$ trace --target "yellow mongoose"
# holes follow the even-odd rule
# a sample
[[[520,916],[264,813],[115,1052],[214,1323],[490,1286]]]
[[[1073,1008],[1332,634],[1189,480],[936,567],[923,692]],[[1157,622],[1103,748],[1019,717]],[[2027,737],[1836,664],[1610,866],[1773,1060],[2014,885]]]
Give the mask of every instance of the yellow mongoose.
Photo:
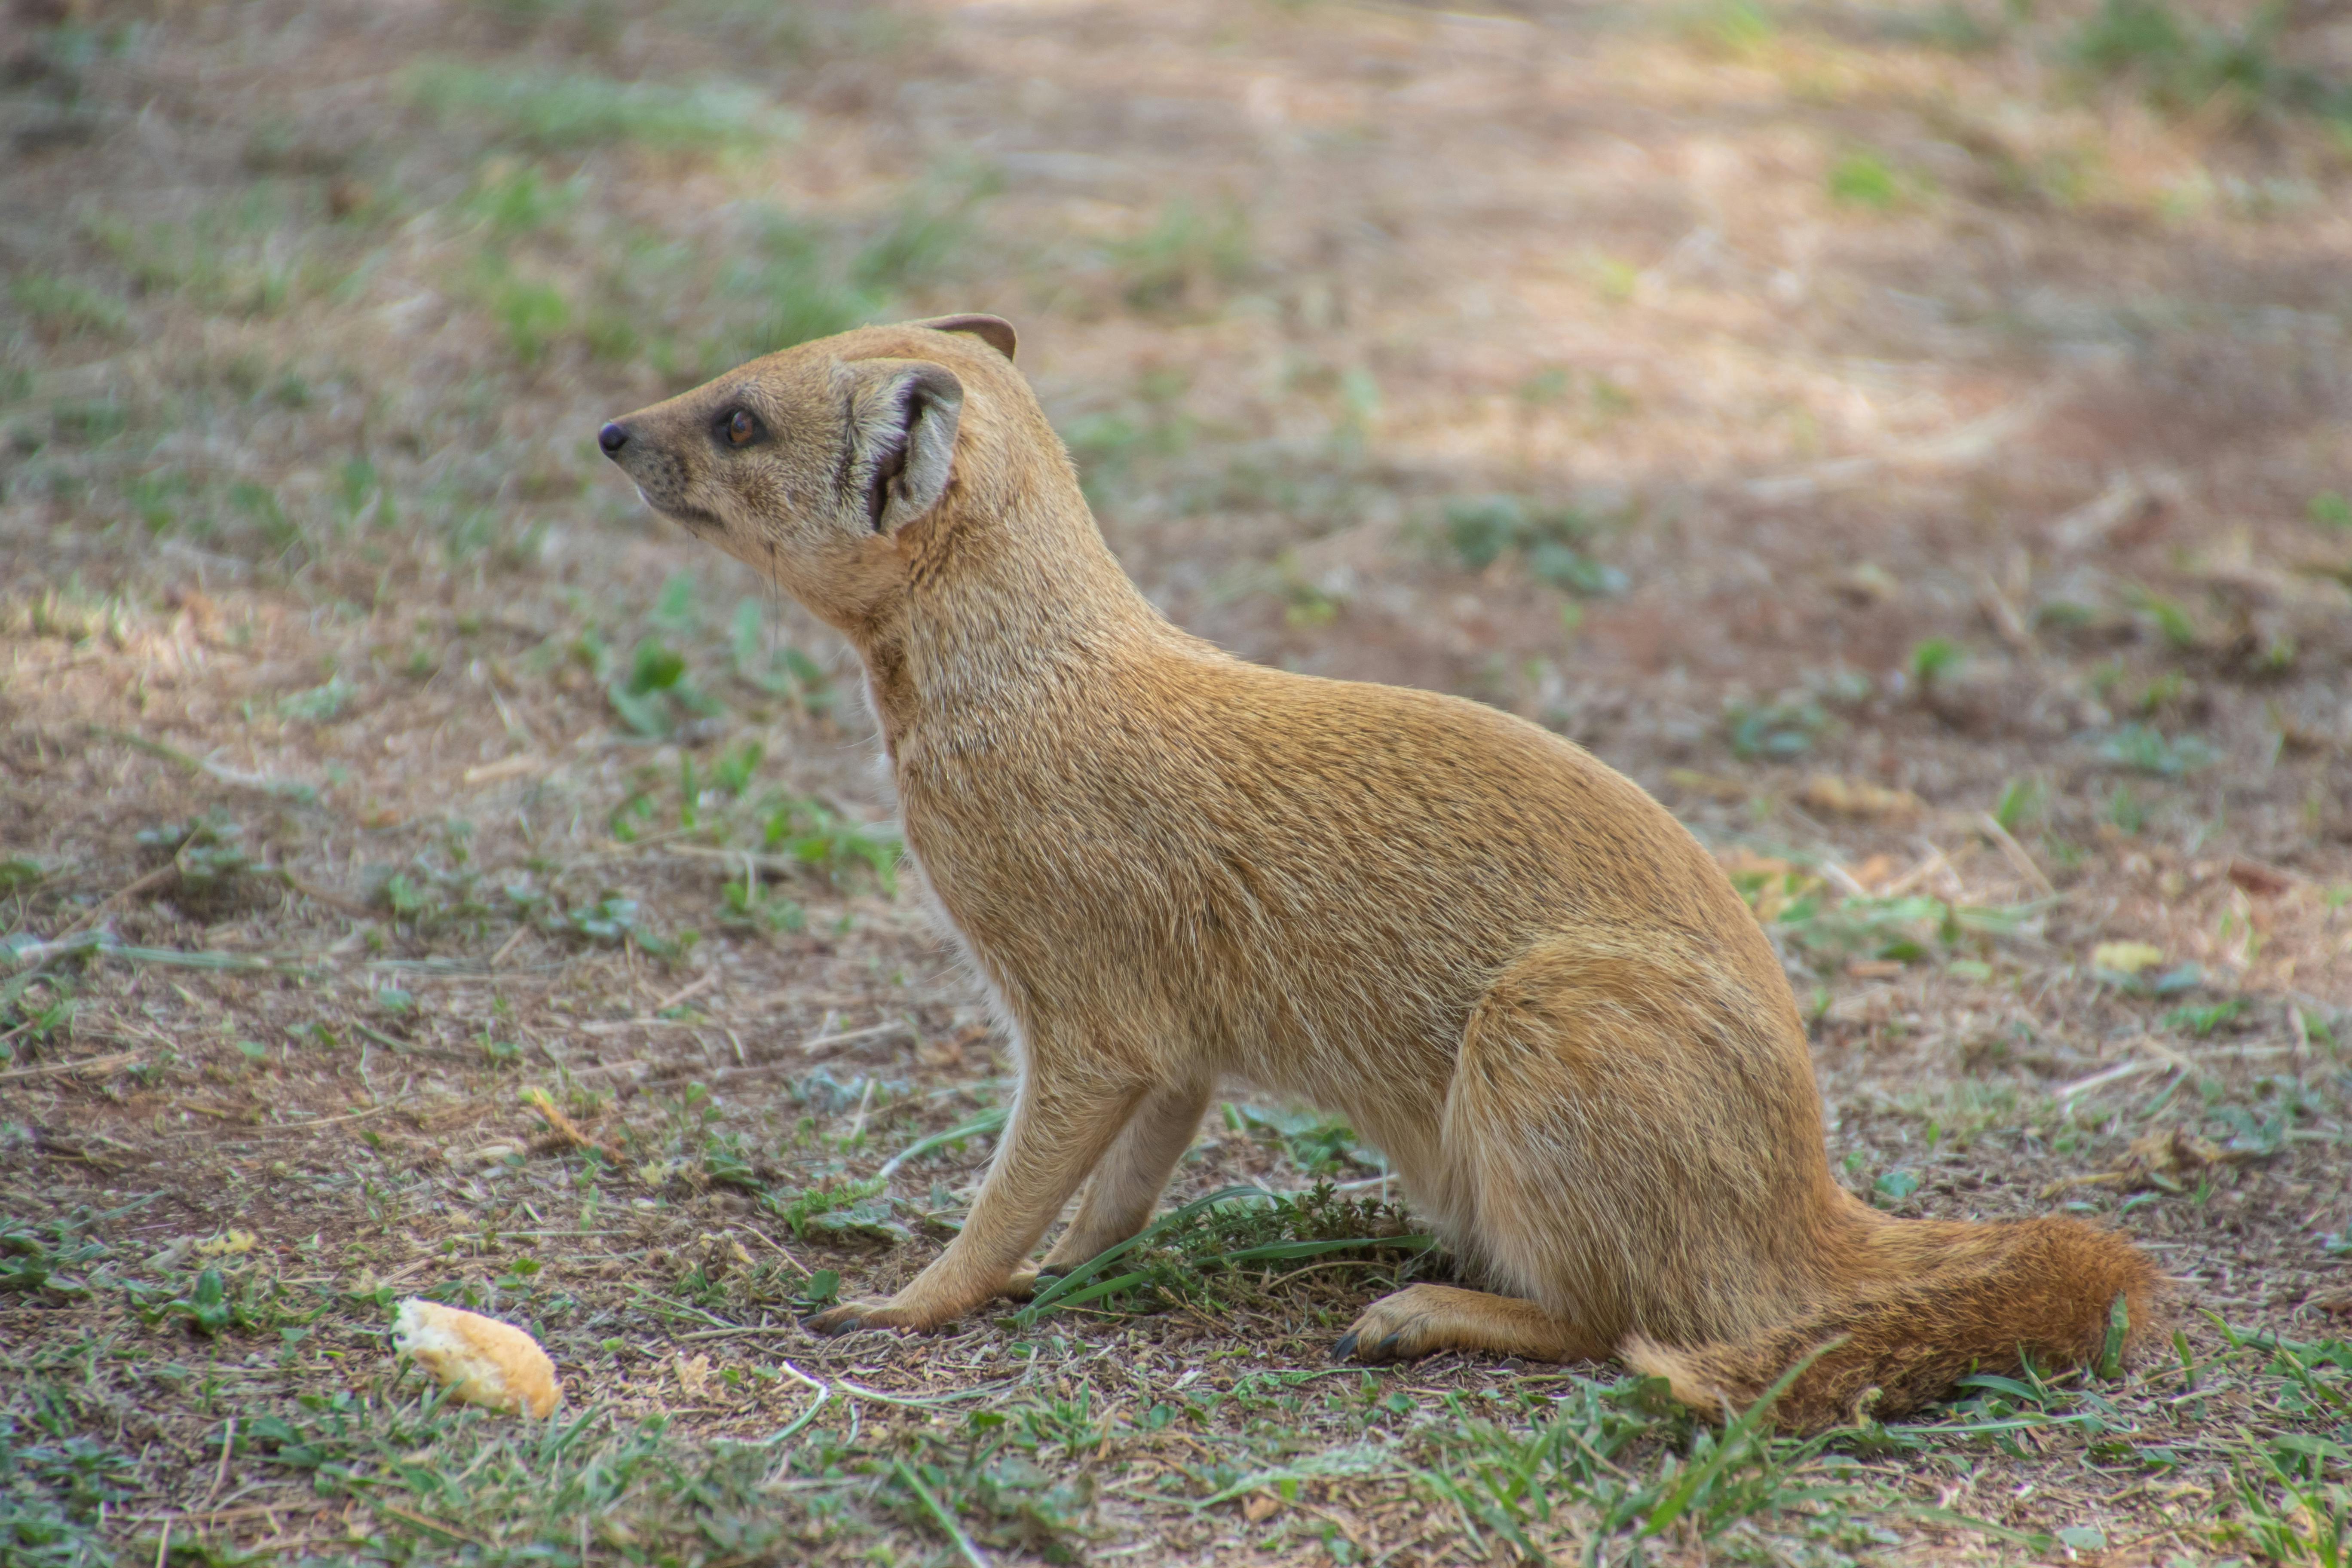
[[[1801,1015],[1766,937],[1717,865],[1643,790],[1564,739],[1487,708],[1439,694],[1304,677],[1245,664],[1173,627],[1132,585],[1101,539],[1065,450],[1013,360],[1013,329],[991,316],[859,330],[771,355],[602,428],[600,441],[653,508],[754,566],[845,635],[862,658],[919,872],[994,995],[1021,1058],[1016,1107],[962,1232],[895,1297],[836,1306],[814,1326],[933,1328],[1029,1284],[1032,1249],[1083,1183],[1077,1213],[1040,1267],[1068,1268],[1140,1229],[1223,1077],[1338,1110],[1390,1156],[1410,1198],[1498,1295],[1423,1283],[1376,1302],[1336,1350],[1371,1362],[1459,1348],[1557,1361],[1619,1356],[1711,1415],[1751,1399],[1807,1354],[1834,1340],[1777,1407],[1792,1426],[1905,1411],[1947,1393],[1970,1368],[2079,1363],[2100,1354],[2120,1295],[2136,1350],[2154,1328],[2155,1271],[2128,1242],[2068,1218],[1976,1225],[1885,1217],[1834,1182]]]

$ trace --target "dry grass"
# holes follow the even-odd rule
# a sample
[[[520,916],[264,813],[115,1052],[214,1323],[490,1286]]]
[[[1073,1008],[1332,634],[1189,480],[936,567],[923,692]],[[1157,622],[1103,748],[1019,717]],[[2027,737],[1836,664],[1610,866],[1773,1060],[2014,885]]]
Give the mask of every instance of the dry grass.
[[[2343,1561],[2347,1489],[2352,1079],[2352,33],[2327,14],[2125,4],[1525,8],[1478,16],[1370,5],[1015,6],[19,4],[0,35],[0,1562],[1390,1561]],[[1797,1445],[1696,1431],[1612,1372],[1438,1361],[1377,1374],[1323,1363],[1339,1328],[1398,1277],[1442,1272],[1344,1127],[1242,1100],[1206,1127],[1172,1196],[1268,1189],[1180,1221],[1096,1280],[1118,1289],[933,1339],[812,1342],[793,1325],[809,1302],[907,1277],[959,1222],[1008,1089],[1000,1046],[898,886],[854,674],[829,637],[743,572],[657,530],[593,453],[595,422],[755,352],[862,320],[976,308],[1007,313],[1121,558],[1179,621],[1260,660],[1464,691],[1564,730],[1641,779],[1718,848],[1776,933],[1811,1015],[1842,1169],[1905,1213],[2103,1215],[2156,1249],[2182,1283],[2179,1362],[2109,1383],[1981,1384],[1940,1421]],[[541,1334],[572,1401],[548,1429],[437,1405],[386,1354],[390,1303],[409,1291],[485,1304]]]

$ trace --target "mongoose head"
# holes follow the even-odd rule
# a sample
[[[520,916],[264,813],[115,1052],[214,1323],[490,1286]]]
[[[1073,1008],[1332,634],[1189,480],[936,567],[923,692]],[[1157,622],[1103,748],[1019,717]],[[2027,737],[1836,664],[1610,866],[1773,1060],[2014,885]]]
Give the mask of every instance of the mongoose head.
[[[680,395],[604,424],[598,442],[653,509],[773,578],[809,608],[845,630],[870,625],[897,596],[920,559],[926,525],[948,498],[1003,469],[992,458],[1027,413],[1043,422],[1024,382],[1012,367],[1014,329],[993,316],[972,315],[856,330],[761,357]]]

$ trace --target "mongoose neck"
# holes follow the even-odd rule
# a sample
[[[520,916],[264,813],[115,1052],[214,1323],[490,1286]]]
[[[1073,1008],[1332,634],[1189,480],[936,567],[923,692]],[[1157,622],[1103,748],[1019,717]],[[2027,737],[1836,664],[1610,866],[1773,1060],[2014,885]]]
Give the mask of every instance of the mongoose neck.
[[[1111,552],[1073,482],[1069,494],[1019,494],[985,508],[967,497],[910,544],[907,588],[888,613],[852,635],[867,673],[870,697],[894,761],[904,763],[910,750],[992,751],[1067,703],[1087,701],[1106,669],[1182,637],[1137,589]]]

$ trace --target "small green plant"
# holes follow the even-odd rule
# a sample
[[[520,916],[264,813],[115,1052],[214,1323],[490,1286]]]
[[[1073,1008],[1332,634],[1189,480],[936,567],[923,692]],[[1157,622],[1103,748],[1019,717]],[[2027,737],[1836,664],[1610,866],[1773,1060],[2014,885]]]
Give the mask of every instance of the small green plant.
[[[673,957],[691,942],[684,933],[677,939],[665,938],[645,925],[637,900],[609,891],[594,902],[569,909],[551,923],[552,928],[600,946],[631,946],[656,957]]]
[[[1222,289],[1244,280],[1256,268],[1250,218],[1238,205],[1229,203],[1205,214],[1187,199],[1180,196],[1169,202],[1148,231],[1111,248],[1125,276],[1124,297],[1138,310],[1204,310]]]
[[[275,489],[252,481],[237,481],[230,486],[227,496],[230,505],[243,516],[270,552],[282,555],[305,542],[300,526],[289,516]]]
[[[86,1297],[90,1289],[86,1277],[89,1266],[114,1257],[114,1248],[90,1233],[100,1217],[95,1211],[85,1209],[44,1223],[0,1215],[0,1292],[40,1292],[60,1297]]]
[[[127,307],[119,300],[68,279],[44,274],[28,274],[18,277],[10,287],[11,300],[39,322],[64,335],[84,332],[118,339],[128,334],[131,326]]]
[[[2106,815],[2108,822],[2123,833],[2136,836],[2145,829],[2147,817],[2147,805],[2137,796],[2126,784],[2118,784],[2109,797]]]
[[[1921,642],[1914,647],[1910,660],[1911,673],[1923,689],[1933,687],[1943,678],[1956,673],[1966,661],[1965,648],[1949,639],[1936,637]]]
[[[338,674],[320,685],[280,698],[276,705],[279,716],[289,721],[315,726],[326,724],[341,716],[356,689]]]
[[[2032,930],[2034,913],[2030,907],[1956,905],[1930,897],[1850,897],[1830,903],[1816,889],[1777,910],[1769,921],[1774,933],[1824,972],[1855,957],[1914,963],[1975,944],[2017,938]]]
[[[1444,508],[1444,536],[1465,569],[1483,572],[1508,554],[1519,560],[1530,575],[1555,587],[1586,597],[1622,593],[1629,581],[1622,570],[1593,561],[1580,547],[1594,531],[1591,521],[1573,508],[1539,506],[1516,495],[1499,494],[1451,500]]]
[[[2105,0],[2098,11],[2078,26],[2067,50],[2076,68],[2094,79],[2132,81],[2155,106],[2173,114],[2190,114],[2219,100],[2239,115],[2284,111],[2311,112],[2341,119],[2352,107],[2346,85],[2282,61],[2276,50],[2284,8],[2268,5],[2250,8],[2245,21],[2235,29],[2182,16],[2168,0]]]
[[[687,679],[688,663],[685,655],[656,639],[641,639],[632,654],[626,672],[606,685],[606,698],[627,729],[649,740],[667,737],[686,717],[723,712],[723,707]]]
[[[2246,1011],[2247,1004],[2243,998],[2230,998],[2210,1005],[2183,1006],[2172,1009],[2164,1015],[2162,1021],[2164,1026],[2183,1029],[2202,1039]]]
[[[517,237],[548,227],[572,213],[587,191],[586,177],[581,174],[561,184],[551,184],[531,164],[492,159],[478,172],[474,187],[460,202],[460,210],[502,237]]]
[[[770,885],[760,883],[751,872],[721,884],[721,924],[773,932],[799,932],[806,928],[805,908]]]
[[[892,1202],[883,1192],[886,1184],[879,1180],[859,1182],[827,1179],[787,1197],[772,1191],[762,1200],[762,1206],[782,1222],[796,1237],[892,1244],[909,1239],[912,1233],[894,1217]]]
[[[762,845],[767,851],[785,854],[840,884],[855,868],[862,867],[872,873],[886,891],[895,889],[895,872],[903,849],[901,836],[888,824],[858,825],[814,798],[787,799],[772,810],[762,831]]]
[[[1309,1176],[1322,1177],[1355,1168],[1383,1169],[1380,1161],[1361,1148],[1354,1130],[1345,1121],[1313,1111],[1227,1103],[1223,1113],[1229,1130],[1247,1133],[1281,1150],[1292,1164]]]
[[[2148,616],[2166,643],[2176,650],[2187,651],[2196,648],[2202,639],[2196,619],[2188,607],[2177,600],[2144,588],[2134,589],[2130,595],[2134,607]]]
[[[2039,779],[2028,777],[2011,780],[2006,785],[1993,813],[1995,819],[2003,829],[2013,833],[2041,819],[2046,808],[2047,786]]]
[[[758,600],[740,600],[730,624],[730,647],[736,679],[770,696],[787,700],[805,712],[815,713],[830,710],[835,698],[830,679],[822,668],[803,652],[788,645],[772,647],[768,644],[763,616]]]
[[[2098,754],[2111,763],[2142,773],[2165,777],[2178,777],[2210,766],[2220,760],[2220,753],[2207,742],[2192,733],[2170,738],[2148,726],[2136,723],[2126,725],[2099,742]]]
[[[1688,14],[1683,28],[1688,39],[1704,52],[1734,60],[1752,59],[1774,39],[1779,27],[1771,13],[1757,0],[1713,0]]]
[[[228,889],[247,872],[268,869],[244,843],[244,826],[225,814],[216,811],[203,817],[165,824],[139,831],[134,837],[142,847],[171,859],[179,889],[201,900]]]
[[[1727,742],[1735,754],[1743,760],[1783,760],[1803,754],[1830,723],[1829,716],[1818,701],[1799,694],[1786,694],[1771,702],[1757,702],[1737,698],[1725,700],[1723,721]]]
[[[1826,184],[1832,200],[1841,205],[1889,211],[1908,201],[1914,182],[1893,168],[1878,154],[1866,151],[1855,151],[1842,157],[1831,167]]]
[[[2313,496],[2308,504],[2307,512],[2312,521],[2318,526],[2340,531],[2352,531],[2352,500],[2339,491],[2325,491]]]
[[[475,266],[469,290],[498,326],[516,361],[528,366],[539,363],[572,325],[572,305],[553,283],[519,274],[505,257],[493,254],[482,257]]]

